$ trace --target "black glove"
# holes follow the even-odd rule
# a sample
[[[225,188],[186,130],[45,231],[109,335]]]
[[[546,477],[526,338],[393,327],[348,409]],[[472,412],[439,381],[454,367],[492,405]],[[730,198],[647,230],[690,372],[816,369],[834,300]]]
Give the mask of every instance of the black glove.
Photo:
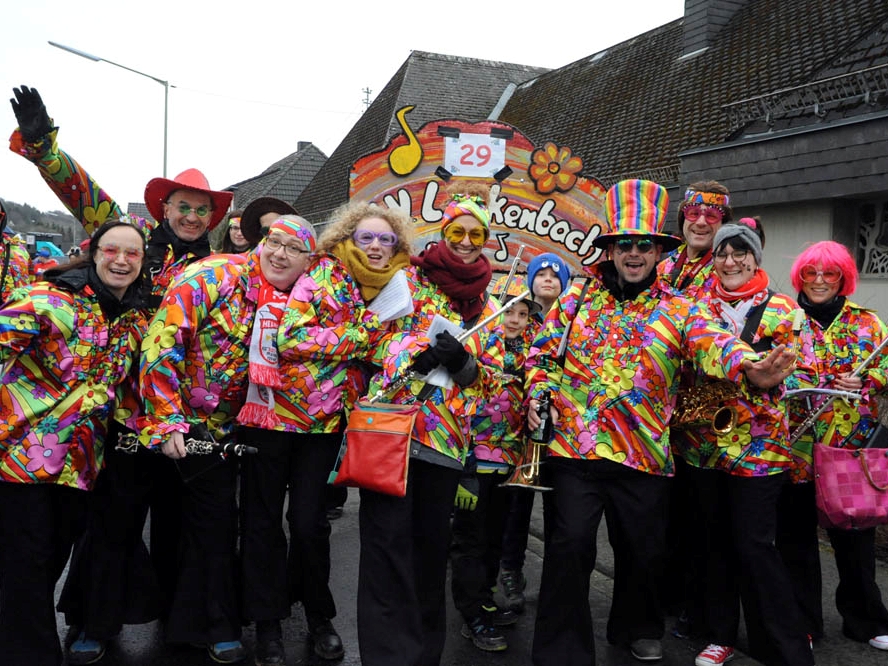
[[[52,130],[52,124],[40,95],[36,89],[23,85],[19,88],[13,88],[15,99],[9,99],[23,138],[28,142],[37,141]]]
[[[421,375],[426,375],[440,364],[434,348],[429,347],[416,355],[411,366],[411,370]]]
[[[447,370],[452,375],[457,373],[465,367],[471,355],[459,341],[450,333],[445,331],[436,336],[436,343],[435,350],[440,362]]]

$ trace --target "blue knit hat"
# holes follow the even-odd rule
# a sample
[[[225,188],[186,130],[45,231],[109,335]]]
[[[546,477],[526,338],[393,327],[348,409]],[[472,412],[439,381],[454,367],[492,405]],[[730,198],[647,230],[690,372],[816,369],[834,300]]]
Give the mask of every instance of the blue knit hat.
[[[570,281],[570,269],[564,260],[554,253],[543,253],[533,258],[528,265],[527,274],[528,284],[533,296],[533,284],[536,276],[541,269],[546,268],[550,268],[554,271],[560,282],[562,292],[568,288]]]

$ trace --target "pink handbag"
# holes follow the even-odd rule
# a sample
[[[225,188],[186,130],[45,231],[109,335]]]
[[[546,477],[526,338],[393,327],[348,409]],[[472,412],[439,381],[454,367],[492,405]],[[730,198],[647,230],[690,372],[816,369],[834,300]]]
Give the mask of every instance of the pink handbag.
[[[847,449],[828,447],[821,444],[814,444],[813,451],[816,503],[820,526],[827,528],[850,529],[864,529],[888,523],[888,449],[871,448]]]

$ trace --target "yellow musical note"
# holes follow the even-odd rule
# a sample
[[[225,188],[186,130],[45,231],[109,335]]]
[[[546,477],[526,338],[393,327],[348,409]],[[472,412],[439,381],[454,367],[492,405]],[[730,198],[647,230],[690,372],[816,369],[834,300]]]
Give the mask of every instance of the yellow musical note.
[[[388,159],[389,167],[394,174],[400,176],[406,176],[416,169],[421,163],[423,156],[423,150],[415,135],[406,122],[405,115],[414,109],[414,104],[400,108],[396,113],[397,120],[408,139],[408,143],[397,147],[391,151]]]

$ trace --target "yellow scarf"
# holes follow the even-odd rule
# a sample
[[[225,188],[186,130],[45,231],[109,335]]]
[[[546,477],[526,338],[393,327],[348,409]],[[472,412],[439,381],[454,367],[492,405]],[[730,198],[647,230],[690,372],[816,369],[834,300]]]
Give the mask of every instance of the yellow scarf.
[[[405,252],[400,252],[392,256],[388,264],[381,268],[375,268],[370,266],[365,252],[357,247],[351,239],[346,239],[331,249],[331,253],[341,261],[358,284],[363,299],[367,303],[373,300],[397,271],[409,265],[411,256]]]

